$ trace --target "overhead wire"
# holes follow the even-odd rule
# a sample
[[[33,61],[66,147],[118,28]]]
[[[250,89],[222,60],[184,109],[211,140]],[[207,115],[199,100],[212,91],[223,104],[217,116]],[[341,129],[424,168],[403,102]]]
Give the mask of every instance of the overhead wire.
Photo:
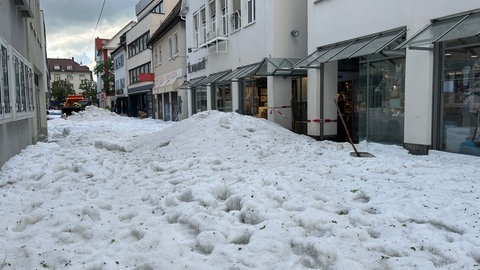
[[[97,20],[96,25],[92,34],[92,36],[88,45],[84,53],[83,52],[83,57],[86,57],[88,51],[94,39],[95,34],[99,24],[106,2],[106,0],[103,0],[103,3]]]

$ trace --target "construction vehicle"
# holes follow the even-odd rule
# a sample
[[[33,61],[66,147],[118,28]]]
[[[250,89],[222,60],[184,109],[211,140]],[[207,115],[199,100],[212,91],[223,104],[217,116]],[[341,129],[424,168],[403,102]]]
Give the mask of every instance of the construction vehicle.
[[[73,112],[78,112],[84,110],[87,105],[89,105],[89,100],[81,95],[68,95],[68,96],[61,110],[63,115],[64,113],[66,116],[70,116]]]

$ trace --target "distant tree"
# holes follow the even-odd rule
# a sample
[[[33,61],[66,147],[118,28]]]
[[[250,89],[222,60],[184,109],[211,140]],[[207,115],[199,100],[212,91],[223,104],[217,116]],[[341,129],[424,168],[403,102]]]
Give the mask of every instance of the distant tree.
[[[94,73],[101,78],[102,82],[102,87],[101,91],[106,93],[107,95],[112,89],[113,91],[115,80],[113,66],[113,60],[110,56],[106,61],[102,61],[98,63],[94,69]]]
[[[97,102],[97,94],[96,83],[93,81],[86,79],[85,79],[81,81],[79,88],[83,90],[82,94],[84,97],[89,99],[92,104],[96,104]]]
[[[66,80],[61,80],[53,81],[52,84],[51,91],[52,91],[51,95],[54,100],[61,103],[64,103],[68,95],[72,95],[76,93],[75,92],[73,88],[73,84],[69,82],[65,79]]]

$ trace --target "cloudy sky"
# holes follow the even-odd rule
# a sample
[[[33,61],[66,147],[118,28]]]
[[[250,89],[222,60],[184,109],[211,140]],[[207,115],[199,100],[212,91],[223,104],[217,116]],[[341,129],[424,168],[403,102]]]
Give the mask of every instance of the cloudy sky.
[[[83,1],[69,0],[41,0],[41,7],[44,11],[47,36],[47,54],[49,58],[69,58],[74,57],[76,62],[89,66],[92,71],[95,65],[94,60],[94,41],[95,37],[106,38],[110,38],[126,25],[130,20],[136,20],[135,13],[135,6],[139,0],[106,0],[104,8],[97,29],[95,29],[99,16],[102,5],[104,0],[87,0]]]

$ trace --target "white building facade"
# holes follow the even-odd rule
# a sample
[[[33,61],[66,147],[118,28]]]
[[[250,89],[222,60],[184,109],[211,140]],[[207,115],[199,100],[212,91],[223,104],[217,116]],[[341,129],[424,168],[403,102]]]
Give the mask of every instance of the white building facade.
[[[219,0],[189,1],[183,0],[181,12],[186,20],[187,76],[192,94],[192,113],[213,109],[223,111],[229,111],[266,118],[292,130],[295,125],[292,112],[292,101],[301,89],[292,85],[302,85],[304,75],[295,75],[290,72],[281,74],[280,69],[284,63],[291,63],[307,54],[307,1],[271,0],[260,1],[250,0]]]
[[[0,6],[0,166],[11,157],[25,147],[38,141],[47,138],[46,113],[46,95],[48,91],[47,84],[48,79],[47,74],[44,23],[43,14],[40,9],[39,1],[1,1]]]
[[[346,101],[344,111],[349,129],[354,139],[402,145],[413,154],[427,154],[428,148],[476,155],[480,155],[480,141],[478,137],[480,90],[480,61],[478,57],[480,50],[480,3],[475,0],[456,1],[438,0],[415,1],[411,0],[391,1],[387,5],[381,0],[361,2],[330,1],[308,1],[308,57],[296,64],[295,68],[308,69],[308,119],[318,119],[308,122],[308,135],[325,139],[338,137],[337,112],[333,99],[342,96]]]

